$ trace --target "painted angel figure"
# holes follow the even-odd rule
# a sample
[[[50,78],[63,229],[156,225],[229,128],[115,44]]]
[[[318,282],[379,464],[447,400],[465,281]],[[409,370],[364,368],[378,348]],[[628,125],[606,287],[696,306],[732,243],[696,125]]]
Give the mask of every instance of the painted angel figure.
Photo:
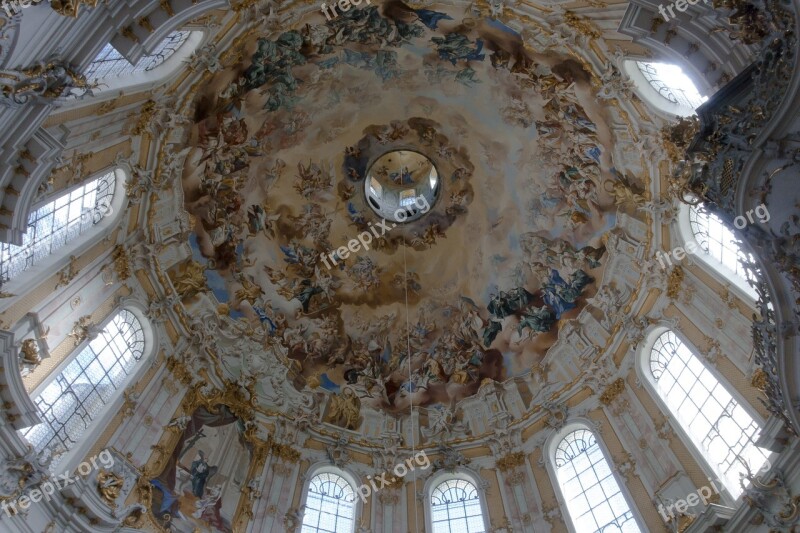
[[[211,512],[216,503],[220,498],[222,494],[222,485],[216,485],[208,490],[207,496],[195,502],[196,509],[192,514],[193,517],[199,519],[207,512]]]

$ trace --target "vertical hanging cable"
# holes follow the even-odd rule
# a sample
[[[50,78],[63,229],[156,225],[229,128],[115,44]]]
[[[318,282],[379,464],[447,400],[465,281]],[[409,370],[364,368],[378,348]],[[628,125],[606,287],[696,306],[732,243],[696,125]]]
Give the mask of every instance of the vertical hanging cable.
[[[407,337],[407,346],[408,378],[411,382],[412,367],[411,362],[410,337],[410,325],[408,299],[408,274],[406,254],[406,243],[403,238],[404,279],[405,291],[405,305],[406,315]],[[415,456],[415,444],[413,420],[413,391],[408,391],[412,394],[409,395],[410,405],[410,417],[411,439],[412,456]],[[418,503],[415,490],[413,495],[415,526],[415,531],[419,533],[418,507]],[[416,479],[415,481],[415,488],[416,490]]]

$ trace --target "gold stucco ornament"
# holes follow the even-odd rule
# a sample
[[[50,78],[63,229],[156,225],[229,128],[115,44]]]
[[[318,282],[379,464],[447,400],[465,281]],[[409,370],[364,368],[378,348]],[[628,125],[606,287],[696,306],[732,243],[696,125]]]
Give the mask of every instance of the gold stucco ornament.
[[[116,507],[116,500],[120,495],[123,483],[122,477],[115,473],[104,470],[99,470],[97,477],[97,489],[104,502],[108,504],[112,508]]]
[[[84,4],[89,7],[95,7],[99,0],[51,0],[50,4],[53,10],[62,15],[77,18],[80,6]]]

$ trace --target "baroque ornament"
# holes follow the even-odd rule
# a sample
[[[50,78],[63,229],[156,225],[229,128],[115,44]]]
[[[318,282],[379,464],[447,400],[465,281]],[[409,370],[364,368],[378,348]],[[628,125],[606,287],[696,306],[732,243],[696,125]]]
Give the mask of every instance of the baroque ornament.
[[[361,403],[355,391],[352,387],[344,387],[340,394],[334,394],[330,395],[330,406],[328,414],[327,421],[347,429],[353,430],[357,429],[359,423]]]
[[[496,466],[501,472],[505,472],[509,470],[513,470],[525,463],[525,456],[523,452],[512,452],[500,458],[496,461]]]
[[[104,502],[114,509],[117,505],[116,500],[120,495],[123,483],[123,479],[119,474],[101,469],[97,475],[97,490]]]
[[[55,288],[65,287],[79,274],[80,270],[77,266],[77,256],[71,255],[69,265],[58,272],[59,278]]]
[[[609,405],[614,402],[617,397],[624,392],[625,387],[625,383],[624,379],[620,377],[610,384],[600,396],[600,402],[604,405]]]
[[[446,7],[409,23],[372,5],[341,14],[327,25],[309,22],[271,33],[255,28],[226,49],[201,49],[208,72],[190,100],[174,103],[182,118],[164,126],[185,144],[175,147],[175,186],[184,189],[182,208],[195,220],[180,238],[190,241],[191,259],[163,266],[188,314],[210,311],[244,325],[241,334],[264,346],[263,355],[285,364],[292,378],[285,380],[304,394],[331,394],[324,420],[354,431],[376,410],[405,418],[410,403],[424,407],[451,406],[480,392],[501,391],[504,382],[543,364],[563,325],[577,317],[598,288],[609,254],[602,235],[614,225],[618,210],[614,195],[603,187],[614,151],[612,142],[601,139],[600,107],[591,94],[592,68],[559,51],[549,67],[528,52],[524,38],[499,19],[466,21],[463,36],[436,25],[465,18],[462,12]],[[375,207],[368,203],[370,161],[410,149],[423,154],[437,170],[433,185],[443,192],[424,215],[411,223],[380,231],[374,224]],[[498,112],[487,130],[466,110],[433,105],[429,89],[453,85],[475,101],[496,100]],[[526,153],[520,140],[497,137],[511,126],[534,134],[537,155],[520,159],[515,194],[502,193],[482,176],[499,176],[510,153]],[[376,80],[401,86],[409,101],[403,120],[373,121],[356,109],[387,106],[364,88]],[[514,232],[522,250],[511,250],[499,239],[489,256],[473,253],[457,269],[450,260],[470,236],[496,230]],[[339,68],[360,80],[336,107],[319,103],[312,97]],[[614,168],[626,172],[623,212],[643,198],[645,175],[618,162]],[[425,434],[428,439],[460,432],[457,416],[442,409],[429,416]],[[412,168],[396,173],[373,169],[385,187],[417,187],[420,177]],[[570,12],[560,30],[573,36],[581,32],[591,39],[600,35],[586,20]],[[357,234],[370,239],[368,252],[344,257],[340,240]],[[220,350],[209,368],[234,380],[236,363]],[[625,86],[618,66],[612,66],[601,81],[613,89]],[[427,260],[449,265],[426,277],[418,274]],[[413,321],[407,325],[397,319],[407,295]],[[525,215],[514,220],[500,213],[521,204]],[[402,248],[409,251],[408,272],[396,261]],[[262,369],[262,354],[252,354],[246,364]],[[284,395],[267,390],[271,405],[284,401]],[[408,376],[402,364],[408,357],[418,362]],[[538,95],[545,104],[535,109],[527,103]],[[241,68],[231,67],[233,56],[241,54]],[[495,1],[492,13],[506,11]],[[209,109],[196,104],[201,101],[214,102]],[[319,258],[327,252],[329,269]],[[411,355],[402,349],[410,338]],[[509,83],[497,84],[499,72]],[[293,104],[303,98],[308,108]]]
[[[447,446],[439,446],[438,452],[441,456],[432,463],[434,473],[435,471],[444,470],[448,472],[454,472],[458,467],[467,465],[469,462],[463,454],[454,448]]]
[[[111,256],[114,262],[113,267],[119,281],[124,281],[130,278],[131,274],[131,261],[126,249],[123,245],[116,245],[113,250]]]
[[[83,75],[78,72],[69,64],[58,58],[53,58],[30,67],[19,70],[0,70],[0,104],[9,107],[17,107],[25,104],[30,101],[46,101],[55,99],[73,90],[80,95],[91,94],[93,86],[88,83]]]
[[[20,349],[20,362],[26,365],[30,365],[34,367],[38,366],[41,362],[41,358],[39,354],[38,342],[34,339],[25,339],[22,343]]]
[[[680,294],[681,288],[685,275],[683,268],[679,265],[675,265],[668,276],[666,293],[669,299],[674,300],[678,298]]]
[[[86,315],[79,318],[74,324],[69,336],[73,338],[74,344],[76,346],[91,336],[93,337],[92,333],[95,326],[90,315]]]
[[[50,3],[52,9],[61,15],[70,17],[77,18],[81,5],[85,5],[88,7],[95,7],[99,0],[51,0]]]
[[[550,401],[542,402],[542,407],[545,411],[547,413],[545,421],[546,426],[558,430],[562,428],[566,423],[568,416],[569,409],[566,403],[558,403]]]

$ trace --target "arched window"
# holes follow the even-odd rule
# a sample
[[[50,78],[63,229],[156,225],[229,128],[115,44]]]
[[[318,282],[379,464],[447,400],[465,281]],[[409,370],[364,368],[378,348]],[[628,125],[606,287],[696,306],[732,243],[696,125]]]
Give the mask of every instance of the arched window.
[[[650,353],[649,370],[659,395],[675,419],[720,478],[735,499],[742,492],[738,476],[749,468],[754,472],[760,469],[768,459],[763,450],[755,445],[761,429],[749,412],[732,396],[728,389],[678,337],[673,331],[666,331],[657,338]]]
[[[708,99],[700,94],[694,84],[678,65],[637,61],[637,66],[644,77],[657,92],[669,102],[693,109],[697,108]]]
[[[323,472],[315,475],[311,480],[307,491],[301,533],[353,533],[355,525],[355,492],[353,487],[344,477],[333,472]]]
[[[579,533],[608,532],[640,532],[632,511],[593,432],[585,428],[578,428],[567,433],[557,445],[553,461],[559,486],[575,531]]]
[[[753,277],[753,272],[743,266],[748,262],[753,261],[753,257],[744,252],[737,242],[737,238],[726,224],[719,218],[700,205],[689,207],[689,222],[692,234],[700,247],[705,253],[711,265],[726,278],[735,284],[755,299],[757,294],[747,281]]]
[[[40,414],[41,423],[21,431],[22,435],[39,451],[49,449],[53,456],[51,470],[70,449],[74,448],[91,424],[111,401],[115,391],[121,388],[133,371],[145,352],[145,337],[141,323],[131,311],[123,309],[110,320],[100,334],[90,341],[85,346],[40,393],[34,401]]]
[[[646,102],[657,109],[671,116],[691,116],[699,106],[709,99],[702,94],[695,84],[679,65],[641,61],[629,60],[624,62],[623,69],[630,79],[635,85],[639,96]]]
[[[89,230],[109,213],[115,192],[116,178],[115,170],[111,170],[101,176],[63,194],[51,201],[37,208],[29,217],[27,230],[23,237],[22,245],[0,244],[0,281],[5,282],[14,278]]]
[[[105,46],[98,55],[86,69],[84,74],[88,81],[92,82],[109,78],[127,76],[137,73],[151,71],[160,65],[176,52],[184,43],[190,35],[191,31],[174,31],[167,36],[156,48],[153,52],[144,56],[134,65],[122,56],[110,43]]]
[[[469,481],[462,478],[450,478],[440,483],[433,488],[430,498],[432,533],[485,533],[485,522],[479,494],[475,485]]]

